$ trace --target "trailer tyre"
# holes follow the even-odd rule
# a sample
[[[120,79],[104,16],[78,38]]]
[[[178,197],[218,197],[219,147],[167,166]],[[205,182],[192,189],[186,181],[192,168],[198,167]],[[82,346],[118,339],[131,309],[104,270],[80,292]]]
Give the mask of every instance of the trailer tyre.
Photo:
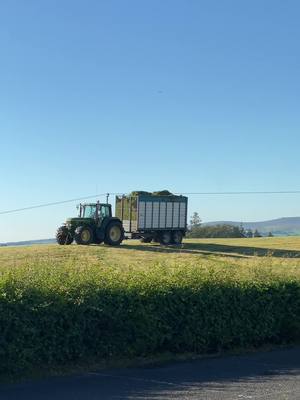
[[[66,226],[62,226],[58,228],[56,234],[56,240],[59,245],[69,245],[73,242],[73,238],[69,232],[67,227]]]
[[[172,235],[172,242],[176,245],[178,245],[182,243],[183,235],[181,231],[174,231]]]
[[[91,228],[87,226],[81,226],[75,229],[75,240],[77,244],[82,245],[87,245],[91,244],[94,240],[94,237],[93,232]]]
[[[122,226],[119,222],[115,221],[116,222],[111,222],[107,227],[105,236],[104,243],[108,245],[115,246],[119,245],[123,240],[124,238],[124,231]]]
[[[172,236],[170,231],[165,231],[161,232],[159,239],[160,244],[164,245],[168,245],[171,244],[172,240]]]
[[[152,241],[152,237],[142,237],[140,240],[141,243],[150,243]]]
[[[153,237],[152,242],[155,243],[160,243],[159,237],[156,235],[157,236]]]

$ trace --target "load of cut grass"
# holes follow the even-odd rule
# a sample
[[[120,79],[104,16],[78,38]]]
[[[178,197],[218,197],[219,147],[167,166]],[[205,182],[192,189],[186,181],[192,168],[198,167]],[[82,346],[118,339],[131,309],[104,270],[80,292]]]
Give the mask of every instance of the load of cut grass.
[[[161,191],[148,192],[146,191],[132,191],[130,195],[132,196],[145,195],[162,196],[173,196],[173,194],[167,190],[163,190]]]

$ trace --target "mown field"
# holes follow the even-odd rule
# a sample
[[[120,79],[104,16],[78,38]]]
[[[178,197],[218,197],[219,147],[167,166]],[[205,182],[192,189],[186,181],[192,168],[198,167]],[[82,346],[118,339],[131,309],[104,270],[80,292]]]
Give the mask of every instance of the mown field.
[[[71,246],[41,245],[22,247],[6,247],[0,248],[0,267],[2,271],[12,267],[22,267],[30,265],[36,267],[41,264],[46,267],[60,264],[62,268],[65,265],[97,265],[103,268],[111,268],[124,270],[137,268],[137,270],[151,268],[154,263],[180,264],[185,263],[205,263],[213,261],[214,265],[222,265],[227,262],[231,265],[245,265],[251,267],[267,259],[267,263],[270,267],[274,265],[292,268],[293,272],[297,272],[297,267],[300,263],[300,237],[286,237],[282,238],[222,239],[186,239],[181,247],[162,247],[157,244],[142,244],[136,240],[124,241],[120,247],[113,248],[102,245],[98,246],[92,245],[88,247],[72,245]]]
[[[99,246],[72,246],[43,245],[28,247],[0,248],[0,373],[21,372],[29,368],[60,366],[90,360],[105,360],[118,357],[132,358],[142,356],[146,357],[164,352],[177,353],[209,353],[235,348],[250,348],[269,343],[288,343],[298,341],[300,337],[300,238],[283,238],[229,239],[187,239],[181,247],[161,247],[155,244],[142,244],[137,241],[128,241],[118,248]]]

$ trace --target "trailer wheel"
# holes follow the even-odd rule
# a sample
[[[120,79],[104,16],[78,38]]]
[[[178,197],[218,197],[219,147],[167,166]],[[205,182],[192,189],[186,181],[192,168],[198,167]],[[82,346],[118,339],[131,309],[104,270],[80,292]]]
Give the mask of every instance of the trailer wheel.
[[[156,236],[152,238],[152,242],[155,243],[160,243],[159,237],[156,235]]]
[[[115,222],[113,221],[107,226],[104,242],[105,244],[113,246],[119,245],[123,240],[124,238],[124,231],[122,226],[119,222]]]
[[[67,227],[66,226],[62,226],[58,228],[56,234],[56,240],[59,245],[69,245],[73,242],[73,238],[69,232]]]
[[[183,235],[181,231],[174,231],[172,235],[172,240],[175,245],[178,245],[182,243]]]
[[[93,232],[91,228],[87,226],[81,226],[75,229],[75,240],[77,244],[82,245],[87,245],[91,244],[94,240],[94,237]]]
[[[140,240],[141,243],[150,243],[152,241],[152,237],[142,237]]]
[[[172,240],[172,236],[170,231],[165,231],[161,232],[159,239],[160,244],[165,245],[166,245],[170,244]]]

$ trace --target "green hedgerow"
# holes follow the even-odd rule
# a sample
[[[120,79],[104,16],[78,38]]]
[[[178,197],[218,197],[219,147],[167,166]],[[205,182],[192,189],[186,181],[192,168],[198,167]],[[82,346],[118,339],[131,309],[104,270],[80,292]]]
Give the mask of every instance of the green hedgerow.
[[[84,265],[72,260],[63,264],[57,261],[49,265],[42,263],[39,267],[28,264],[12,269],[3,269],[0,274],[0,372],[19,371],[29,367],[64,364],[93,357],[101,359],[117,356],[128,357],[152,355],[162,351],[177,352],[210,352],[237,347],[255,346],[272,342],[277,343],[291,341],[298,338],[300,325],[300,282],[298,278],[276,274],[263,266],[246,274],[228,265],[215,267],[194,263],[169,265],[156,262],[151,269],[102,269],[97,265]]]

